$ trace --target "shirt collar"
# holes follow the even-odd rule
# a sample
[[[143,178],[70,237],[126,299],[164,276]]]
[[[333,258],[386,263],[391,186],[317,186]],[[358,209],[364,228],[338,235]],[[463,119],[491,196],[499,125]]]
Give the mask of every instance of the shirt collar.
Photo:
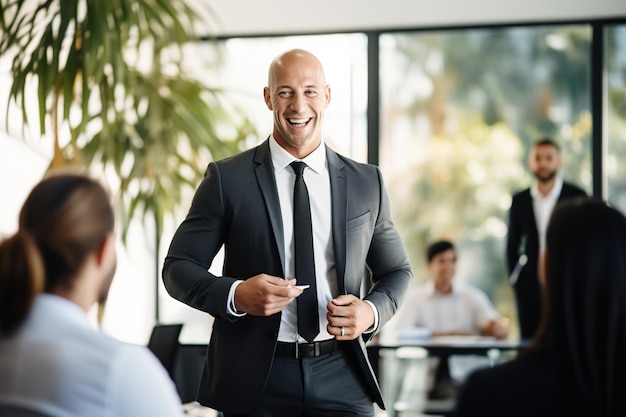
[[[275,169],[285,169],[291,162],[300,160],[289,153],[276,142],[275,138],[271,134],[269,142],[271,158]],[[325,142],[323,140],[318,147],[313,152],[303,159],[301,161],[305,162],[309,168],[310,168],[318,174],[323,172],[326,162]]]
[[[39,312],[36,314],[42,314],[54,321],[65,322],[69,322],[81,327],[92,327],[87,313],[75,303],[63,297],[48,293],[41,293],[36,297],[31,310],[33,312]]]
[[[538,188],[538,184],[536,178],[532,183],[530,189],[531,196],[535,199],[557,199],[561,192],[563,185],[563,181],[562,177],[557,175],[554,186],[547,195],[543,196]]]

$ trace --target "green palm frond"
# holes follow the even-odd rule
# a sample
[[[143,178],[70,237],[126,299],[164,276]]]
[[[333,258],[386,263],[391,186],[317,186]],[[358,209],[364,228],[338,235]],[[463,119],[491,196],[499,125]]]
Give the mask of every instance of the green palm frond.
[[[238,152],[242,140],[254,132],[251,123],[227,102],[223,90],[209,88],[186,74],[181,65],[185,44],[195,41],[190,29],[201,24],[198,11],[184,1],[150,0],[0,0],[0,57],[12,56],[12,82],[6,117],[8,121],[12,109],[19,108],[26,127],[37,127],[41,133],[51,133],[56,150],[51,166],[70,164],[87,167],[96,164],[113,169],[120,178],[120,191],[125,210],[124,233],[129,221],[136,216],[154,215],[159,228],[165,215],[173,213],[185,188],[195,187],[209,160]],[[33,126],[28,110],[37,105],[39,120]],[[36,82],[36,96],[30,92]]]

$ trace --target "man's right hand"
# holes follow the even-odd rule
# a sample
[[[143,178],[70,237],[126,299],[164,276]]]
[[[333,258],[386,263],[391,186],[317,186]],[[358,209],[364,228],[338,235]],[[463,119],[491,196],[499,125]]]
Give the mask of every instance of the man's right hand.
[[[260,274],[244,281],[236,287],[234,298],[234,302],[237,311],[257,316],[268,316],[281,311],[296,297],[302,294],[303,290],[293,287],[296,283],[296,279],[286,280],[282,278],[265,274]]]
[[[491,320],[487,324],[484,329],[484,333],[488,336],[491,336],[497,339],[505,339],[508,337],[510,326],[510,320],[504,316],[500,318]]]

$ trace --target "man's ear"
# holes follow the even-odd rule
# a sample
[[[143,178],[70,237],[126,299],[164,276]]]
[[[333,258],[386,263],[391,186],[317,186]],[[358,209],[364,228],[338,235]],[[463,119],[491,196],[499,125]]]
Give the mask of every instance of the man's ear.
[[[331,99],[331,90],[330,85],[327,85],[325,89],[325,104],[324,108],[327,108],[330,103]]]
[[[97,249],[96,255],[96,259],[98,266],[104,265],[102,264],[106,262],[108,256],[109,256],[110,252],[115,250],[115,241],[113,233],[110,233],[102,240]]]
[[[263,96],[264,94],[264,100],[269,110],[273,111],[273,106],[271,100],[271,95],[269,89],[269,87],[264,87]]]

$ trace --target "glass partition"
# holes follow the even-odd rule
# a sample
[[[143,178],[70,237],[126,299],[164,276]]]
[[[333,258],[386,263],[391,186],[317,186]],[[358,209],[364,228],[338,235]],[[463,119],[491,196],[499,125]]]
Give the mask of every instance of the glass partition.
[[[515,308],[505,266],[505,239],[512,193],[528,187],[532,179],[526,167],[527,153],[532,142],[543,136],[549,136],[561,143],[564,162],[563,177],[591,192],[591,165],[590,56],[591,28],[588,24],[562,26],[538,26],[410,32],[384,34],[380,37],[381,99],[380,163],[390,191],[396,221],[408,247],[418,283],[426,280],[424,251],[427,244],[442,237],[456,241],[459,257],[458,280],[465,280],[483,288],[494,301],[499,311],[517,322]]]
[[[607,183],[607,200],[626,213],[626,167],[623,162],[626,157],[626,25],[616,25],[605,28],[605,57],[606,80],[605,111],[604,117],[606,145],[603,163],[605,179]]]
[[[423,252],[427,243],[442,236],[456,241],[459,251],[458,280],[471,282],[485,290],[501,312],[516,322],[515,307],[505,268],[504,247],[511,194],[529,186],[531,179],[525,164],[530,143],[541,136],[551,136],[561,143],[564,162],[563,177],[592,193],[590,68],[591,24],[407,31],[379,34],[380,131],[378,136],[379,160],[390,195],[396,222],[408,248],[418,282],[426,280]],[[325,140],[336,150],[362,162],[367,161],[367,94],[368,45],[366,33],[238,38],[217,41],[204,41],[188,46],[186,65],[211,87],[226,90],[232,103],[251,119],[257,132],[248,139],[247,148],[256,145],[271,133],[272,117],[262,98],[270,61],[285,49],[302,48],[312,51],[321,59],[333,94],[324,125]],[[608,27],[605,32],[608,82],[605,117],[608,140],[603,161],[610,200],[626,209],[626,178],[619,163],[626,135],[624,104],[625,78],[624,25]],[[159,279],[159,321],[185,323],[181,337],[184,342],[208,341],[212,318],[169,297]],[[184,217],[191,201],[190,194],[176,219],[164,229],[157,264],[160,269],[174,230]],[[218,275],[221,269],[220,257],[210,269]]]

